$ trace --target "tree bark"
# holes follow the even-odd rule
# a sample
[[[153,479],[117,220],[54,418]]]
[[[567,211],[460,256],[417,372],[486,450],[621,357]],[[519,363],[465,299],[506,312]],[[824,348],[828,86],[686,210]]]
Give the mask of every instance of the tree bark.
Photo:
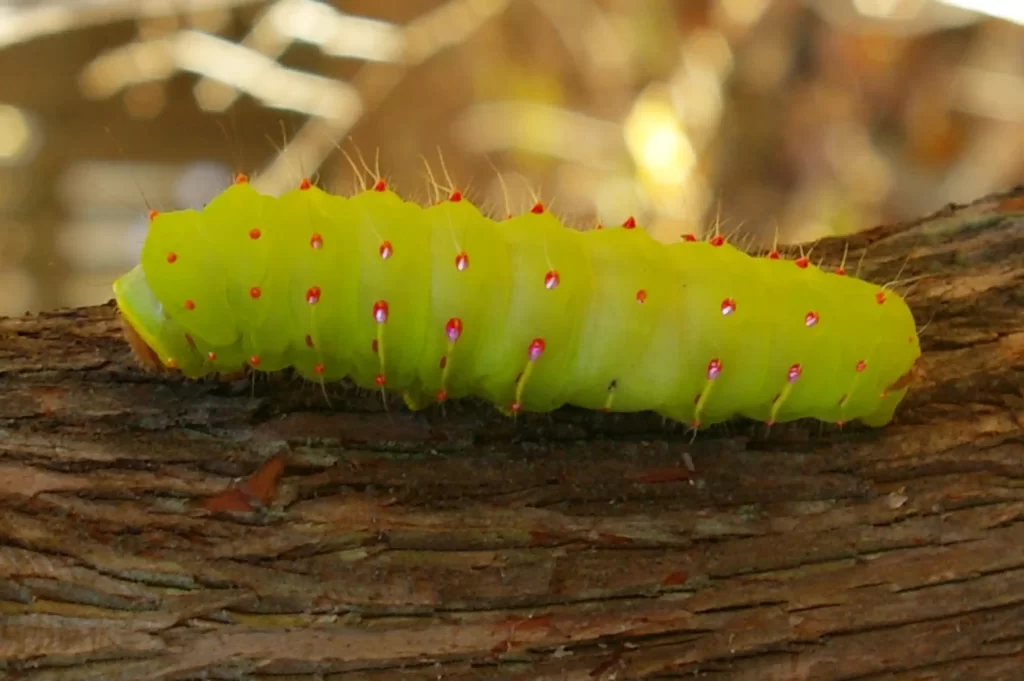
[[[194,383],[137,370],[112,305],[0,320],[0,677],[35,681],[159,679],[387,680],[804,679],[1021,679],[1024,658],[1024,187],[926,218],[819,244],[811,255],[835,266],[848,244],[850,273],[866,247],[863,276],[881,282],[899,279],[922,329],[923,369],[892,425],[876,430],[801,422],[771,429],[744,421],[697,435],[648,415],[606,415],[570,409],[508,420],[482,404],[462,403],[416,415],[373,394],[339,388],[327,392],[291,377]]]

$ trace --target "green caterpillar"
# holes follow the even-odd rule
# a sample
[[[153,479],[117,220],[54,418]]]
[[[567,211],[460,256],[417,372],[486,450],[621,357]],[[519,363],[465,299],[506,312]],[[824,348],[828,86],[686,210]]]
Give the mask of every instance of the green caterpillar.
[[[906,391],[907,378],[920,353],[914,318],[904,300],[893,292],[839,272],[825,272],[802,258],[752,257],[717,237],[664,245],[629,220],[621,227],[583,232],[567,229],[539,203],[527,213],[498,222],[486,217],[458,192],[428,207],[403,201],[382,182],[350,198],[328,194],[307,182],[278,198],[261,195],[242,177],[202,209],[153,214],[139,265],[114,283],[114,293],[130,337],[155,360],[192,378],[249,367],[266,373],[292,367],[310,381],[325,382],[349,378],[361,387],[399,391],[413,410],[464,396],[481,396],[507,412],[553,410],[564,404],[617,412],[652,411],[699,428],[740,415],[772,424],[807,417],[840,424],[855,419],[875,427],[888,423]]]

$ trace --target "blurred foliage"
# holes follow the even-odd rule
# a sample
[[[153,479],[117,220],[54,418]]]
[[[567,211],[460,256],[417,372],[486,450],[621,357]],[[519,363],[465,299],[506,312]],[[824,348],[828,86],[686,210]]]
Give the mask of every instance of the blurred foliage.
[[[360,152],[409,198],[425,200],[429,186],[423,156],[439,179],[444,168],[473,199],[497,213],[505,212],[504,183],[513,209],[521,209],[538,193],[575,226],[617,222],[632,214],[664,242],[718,225],[758,243],[806,241],[917,215],[1020,182],[1024,176],[1024,13],[1010,4],[973,0],[974,12],[950,0],[414,0],[399,2],[284,0],[93,0],[27,3],[0,9],[0,314],[107,301],[110,281],[135,262],[145,234],[147,208],[198,207],[222,189],[236,170],[252,173],[262,188],[277,194],[311,173],[331,191],[351,191],[355,174],[345,155]]]

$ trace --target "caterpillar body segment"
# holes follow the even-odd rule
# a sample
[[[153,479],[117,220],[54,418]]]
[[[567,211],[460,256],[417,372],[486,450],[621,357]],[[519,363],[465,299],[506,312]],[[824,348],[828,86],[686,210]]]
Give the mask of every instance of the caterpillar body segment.
[[[721,239],[662,245],[629,220],[622,227],[584,232],[568,229],[539,204],[531,211],[503,221],[490,220],[460,194],[425,208],[403,200],[381,184],[352,197],[333,196],[307,184],[278,198],[264,197],[243,181],[230,187],[202,209],[155,214],[139,265],[113,284],[117,304],[137,342],[161,363],[194,378],[248,366],[261,372],[293,367],[312,382],[349,378],[362,387],[400,392],[412,409],[472,395],[485,398],[506,412],[553,410],[564,404],[617,412],[654,411],[699,428],[740,415],[772,424],[807,417],[841,423],[857,419],[876,427],[889,422],[906,389],[904,378],[921,355],[914,320],[906,302],[890,290],[798,260],[752,257]]]

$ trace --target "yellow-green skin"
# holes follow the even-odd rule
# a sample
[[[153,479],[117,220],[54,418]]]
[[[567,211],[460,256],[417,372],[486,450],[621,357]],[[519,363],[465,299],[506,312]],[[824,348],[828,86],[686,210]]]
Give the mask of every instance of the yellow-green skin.
[[[913,316],[904,301],[892,291],[798,261],[752,257],[719,241],[663,245],[640,229],[570,230],[543,209],[496,223],[465,200],[445,201],[423,209],[389,191],[370,190],[349,198],[331,195],[311,186],[272,199],[242,182],[227,189],[201,211],[168,212],[154,217],[139,265],[113,285],[120,311],[163,362],[190,377],[237,370],[247,364],[264,372],[292,366],[313,382],[350,378],[360,386],[399,391],[413,409],[464,396],[481,396],[506,411],[549,411],[564,404],[623,412],[651,410],[699,428],[739,415],[771,423],[809,417],[831,422],[861,421],[874,427],[888,423],[907,388],[889,389],[911,369],[920,352]],[[461,321],[461,334],[449,334],[454,319]],[[381,300],[387,303],[386,321],[378,315]]]

